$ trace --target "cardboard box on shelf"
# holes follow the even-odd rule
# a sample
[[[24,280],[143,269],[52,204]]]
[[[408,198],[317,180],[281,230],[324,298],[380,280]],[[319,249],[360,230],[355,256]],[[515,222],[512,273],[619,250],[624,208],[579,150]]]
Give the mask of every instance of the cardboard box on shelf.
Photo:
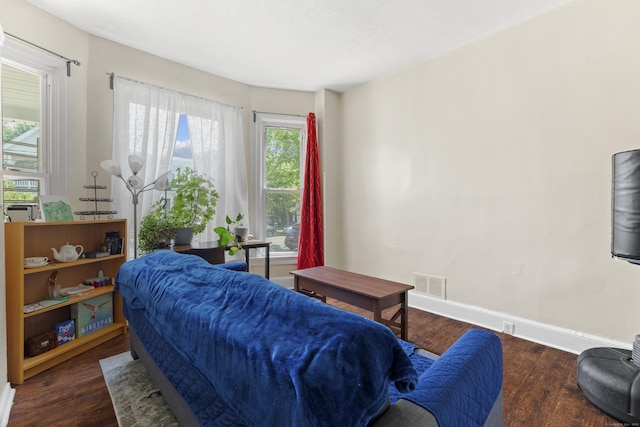
[[[79,302],[71,306],[71,317],[75,319],[76,323],[76,335],[78,338],[113,324],[113,298],[111,293],[102,295]]]
[[[75,320],[67,320],[69,321],[62,322],[54,326],[54,330],[57,332],[58,340],[58,344],[63,344],[72,341],[75,337]]]

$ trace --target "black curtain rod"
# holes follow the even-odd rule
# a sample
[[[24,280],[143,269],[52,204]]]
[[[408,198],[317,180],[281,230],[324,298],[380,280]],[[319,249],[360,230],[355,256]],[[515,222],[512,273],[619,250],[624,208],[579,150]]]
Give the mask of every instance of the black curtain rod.
[[[77,66],[81,65],[80,61],[75,59],[71,59],[50,50],[26,40],[12,34],[4,32],[4,34],[13,38],[20,41],[30,45],[44,51],[60,58],[66,61],[67,69],[67,76],[70,77],[71,73],[70,64],[72,63]]]

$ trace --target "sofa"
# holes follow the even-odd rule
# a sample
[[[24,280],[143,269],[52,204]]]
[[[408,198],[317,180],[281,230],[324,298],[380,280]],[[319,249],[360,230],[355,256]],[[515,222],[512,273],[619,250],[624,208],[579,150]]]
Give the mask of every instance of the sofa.
[[[142,360],[181,425],[226,426],[456,426],[501,426],[503,410],[502,385],[502,352],[499,337],[489,332],[470,328],[440,358],[396,337],[389,328],[362,316],[339,309],[280,286],[260,276],[211,264],[196,256],[166,251],[159,251],[122,264],[116,278],[116,289],[122,294],[125,314],[129,323],[132,355]]]

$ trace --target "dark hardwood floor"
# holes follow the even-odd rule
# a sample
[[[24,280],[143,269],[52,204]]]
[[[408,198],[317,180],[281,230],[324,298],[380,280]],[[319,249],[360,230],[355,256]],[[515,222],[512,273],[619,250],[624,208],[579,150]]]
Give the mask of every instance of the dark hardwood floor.
[[[8,426],[104,427],[118,427],[110,397],[103,378],[99,362],[100,359],[112,356],[129,350],[128,335],[122,335],[27,380],[21,385],[15,386],[16,392]]]
[[[597,427],[621,425],[595,408],[586,401],[576,383],[576,356],[571,354],[499,333],[503,345],[504,363],[504,416],[505,426],[554,426]],[[98,360],[129,350],[128,336],[121,336],[32,378],[19,386],[15,386],[16,394],[8,426],[73,426],[81,427],[101,426],[118,426]],[[434,353],[441,354],[472,325],[442,317],[411,308],[409,315],[409,340]],[[350,309],[342,304],[331,301],[337,305]]]

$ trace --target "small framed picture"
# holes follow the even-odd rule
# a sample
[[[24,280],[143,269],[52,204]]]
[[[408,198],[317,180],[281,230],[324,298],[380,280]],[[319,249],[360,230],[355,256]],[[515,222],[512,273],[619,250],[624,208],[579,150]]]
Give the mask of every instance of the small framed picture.
[[[66,198],[61,196],[40,196],[40,205],[42,214],[46,222],[52,222],[73,221],[73,216],[71,208]]]

